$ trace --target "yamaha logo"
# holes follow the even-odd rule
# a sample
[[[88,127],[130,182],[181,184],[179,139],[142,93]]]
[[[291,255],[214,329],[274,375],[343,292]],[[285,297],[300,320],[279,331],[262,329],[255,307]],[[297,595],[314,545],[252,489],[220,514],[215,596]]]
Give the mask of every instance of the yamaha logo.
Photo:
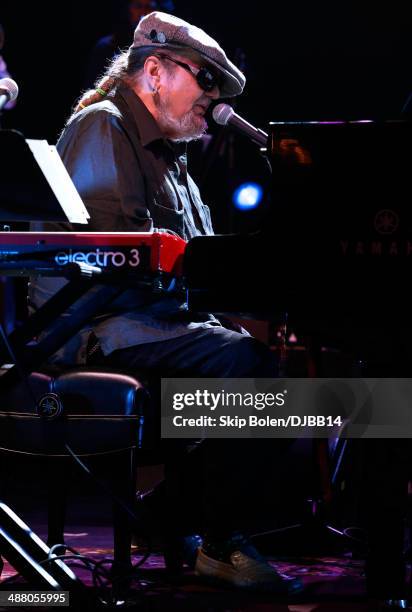
[[[374,226],[377,232],[381,234],[386,235],[392,234],[398,229],[399,225],[399,218],[398,214],[394,211],[389,209],[383,209],[376,214],[374,221]]]
[[[57,418],[61,416],[63,412],[63,405],[60,398],[57,394],[53,393],[49,393],[42,396],[38,402],[37,407],[37,411],[39,416],[50,420]]]
[[[375,231],[381,235],[375,239],[370,240],[358,239],[344,239],[340,240],[340,251],[342,255],[347,256],[365,256],[364,255],[376,257],[388,256],[393,257],[403,256],[412,257],[412,240],[396,236],[393,236],[400,226],[400,219],[398,213],[391,209],[382,209],[375,214],[373,224]]]

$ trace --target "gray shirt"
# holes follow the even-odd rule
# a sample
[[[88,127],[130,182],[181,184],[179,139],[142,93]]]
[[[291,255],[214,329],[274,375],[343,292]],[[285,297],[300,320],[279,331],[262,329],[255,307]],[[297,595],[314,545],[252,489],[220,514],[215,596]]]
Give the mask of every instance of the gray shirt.
[[[88,226],[61,224],[38,224],[32,229],[52,231],[146,232],[158,228],[171,230],[186,240],[198,235],[213,234],[209,208],[203,204],[198,188],[187,171],[186,147],[164,139],[155,120],[135,93],[127,87],[121,87],[115,94],[104,101],[89,106],[74,116],[63,132],[57,146],[64,163],[91,216]],[[173,297],[160,299],[136,289],[127,289],[110,307],[110,312],[102,312],[55,356],[57,361],[84,363],[87,339],[91,329],[98,338],[105,356],[115,350],[139,344],[170,339],[207,327],[218,326],[220,322],[212,315],[200,312],[194,316],[188,312],[183,301]],[[31,307],[37,308],[67,281],[59,279],[45,278],[31,282],[29,292]]]

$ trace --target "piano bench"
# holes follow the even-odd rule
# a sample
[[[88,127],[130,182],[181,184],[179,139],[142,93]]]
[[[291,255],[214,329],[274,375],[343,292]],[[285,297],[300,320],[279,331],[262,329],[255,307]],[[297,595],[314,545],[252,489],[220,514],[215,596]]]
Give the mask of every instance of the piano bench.
[[[136,450],[143,447],[145,415],[149,413],[150,398],[146,388],[137,377],[118,372],[89,368],[78,368],[64,371],[46,370],[32,373],[28,380],[29,384],[20,383],[10,390],[1,393],[2,399],[0,410],[0,447],[7,451],[51,457],[48,463],[48,545],[64,542],[67,472],[75,459],[69,459],[71,452],[82,457],[103,455],[111,460],[103,462],[110,473],[108,486],[116,496],[133,509],[135,500],[137,466]],[[126,511],[114,502],[113,507],[114,557],[116,567],[129,567],[132,530],[131,521]]]

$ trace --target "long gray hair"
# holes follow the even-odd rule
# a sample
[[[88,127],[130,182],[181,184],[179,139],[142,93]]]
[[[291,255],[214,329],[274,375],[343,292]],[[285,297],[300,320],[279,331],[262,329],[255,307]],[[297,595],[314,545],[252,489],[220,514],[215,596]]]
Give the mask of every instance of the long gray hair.
[[[72,116],[84,108],[92,104],[100,101],[122,83],[130,86],[135,83],[139,74],[143,68],[145,61],[149,56],[153,55],[157,56],[157,53],[153,51],[153,47],[140,47],[135,49],[131,48],[123,51],[112,60],[108,66],[105,72],[96,82],[94,88],[87,91],[79,98],[75,104]]]

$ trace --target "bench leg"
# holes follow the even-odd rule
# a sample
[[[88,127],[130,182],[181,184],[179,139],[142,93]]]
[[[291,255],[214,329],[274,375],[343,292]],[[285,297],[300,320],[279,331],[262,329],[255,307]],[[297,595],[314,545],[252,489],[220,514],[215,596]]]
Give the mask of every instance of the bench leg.
[[[126,510],[116,503],[113,503],[113,510],[114,561],[113,574],[120,576],[131,572],[131,548],[133,525],[133,520]],[[117,497],[121,499],[125,505],[133,511],[135,505],[136,485],[136,476],[137,470],[135,449],[132,449],[115,455],[112,465],[112,474],[113,490]],[[128,581],[126,580],[121,583],[126,585]]]
[[[66,514],[67,494],[67,488],[70,478],[70,470],[63,459],[62,461],[54,457],[49,458],[50,463],[47,470],[48,474],[48,532],[47,545],[51,547],[56,544],[64,544],[64,530]]]

